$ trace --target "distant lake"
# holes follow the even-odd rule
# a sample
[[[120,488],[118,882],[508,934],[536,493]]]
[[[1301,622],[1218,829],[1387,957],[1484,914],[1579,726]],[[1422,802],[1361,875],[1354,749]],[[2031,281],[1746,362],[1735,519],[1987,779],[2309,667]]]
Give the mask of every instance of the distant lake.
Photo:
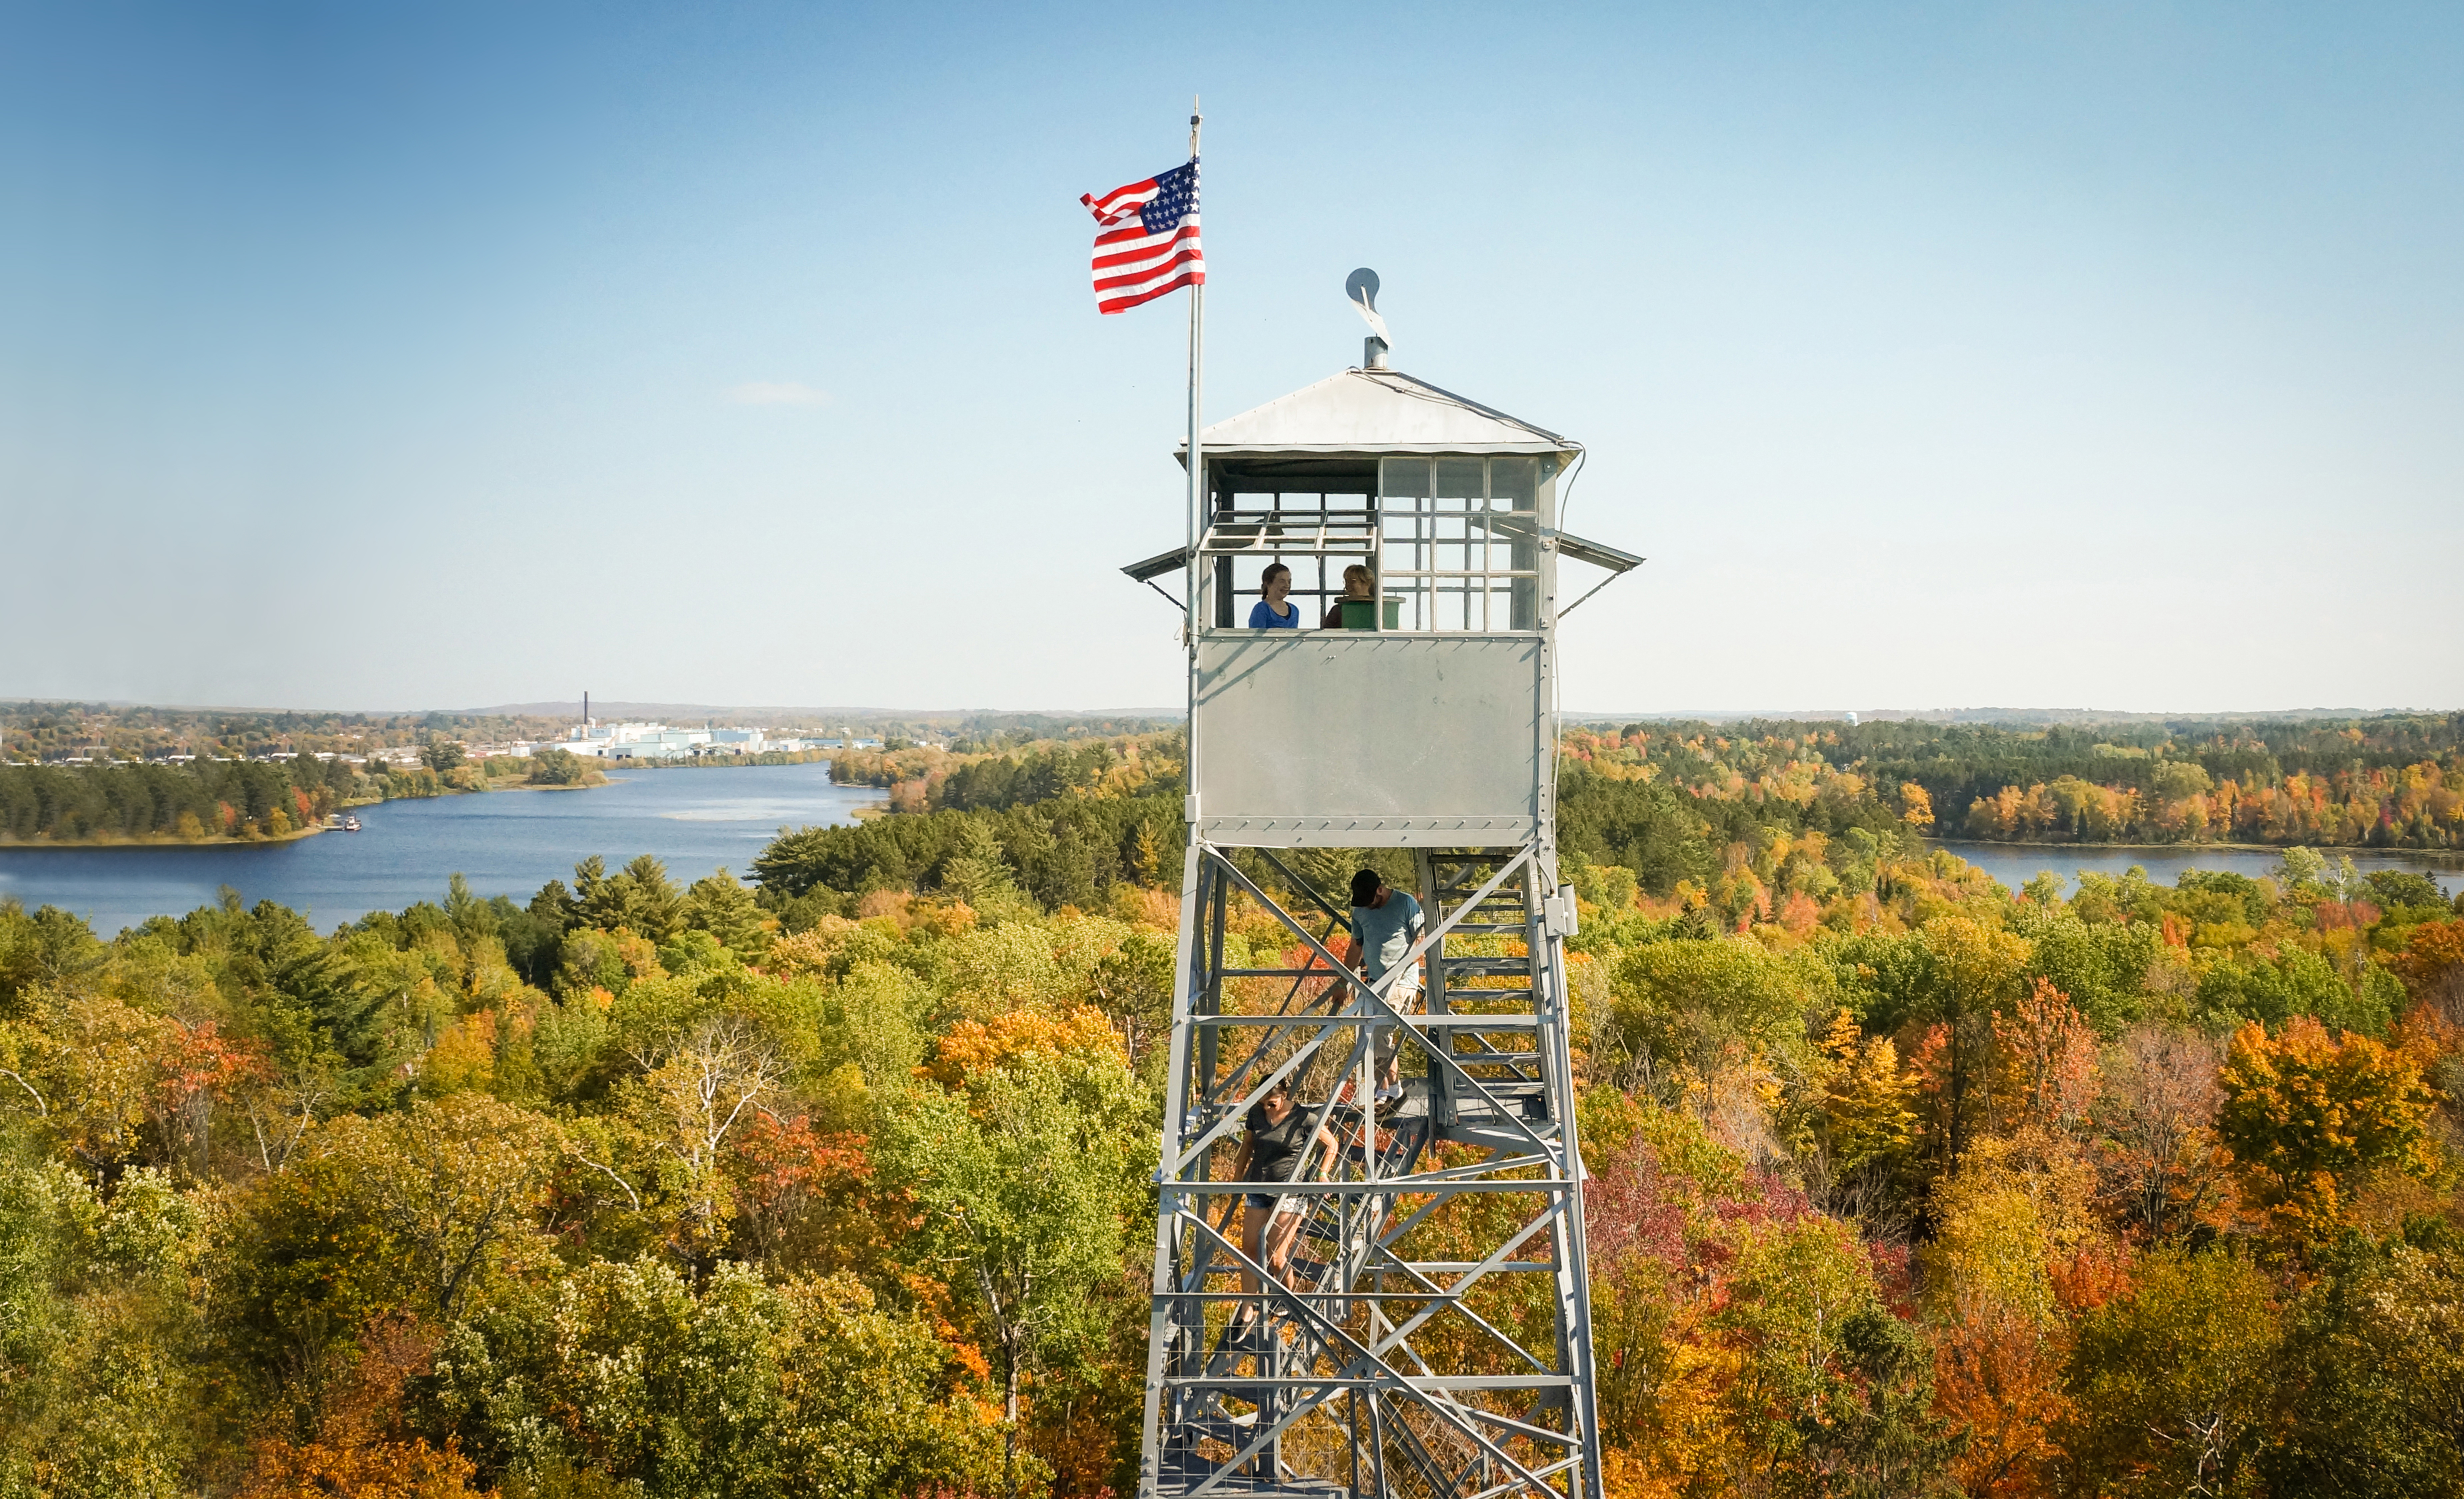
[[[2143,866],[2151,881],[2170,886],[2185,870],[2229,871],[2256,879],[2277,868],[2282,851],[2211,850],[2167,847],[2108,847],[2057,844],[2037,845],[1991,844],[1939,839],[1936,844],[1979,867],[2014,891],[2041,872],[2051,870],[2062,878],[2066,894],[2076,890],[2078,872],[2090,871],[2118,877],[2134,865]],[[2394,870],[2425,874],[2435,880],[2451,899],[2464,886],[2464,861],[2452,855],[2435,856],[2397,851],[2324,848],[2319,850],[2331,863],[2347,855],[2361,873]]]
[[[659,858],[678,883],[689,883],[723,865],[739,877],[781,827],[850,824],[855,808],[883,799],[877,789],[831,786],[826,762],[808,765],[619,772],[606,787],[571,791],[511,791],[389,802],[355,810],[364,831],[325,833],[284,844],[32,849],[0,847],[0,898],[15,896],[30,909],[48,903],[75,911],[106,937],[155,915],[179,915],[215,901],[218,886],[231,884],[249,904],[267,899],[309,914],[321,930],[379,909],[399,910],[420,900],[442,901],[451,874],[461,872],[481,898],[502,894],[523,903],[551,878],[571,882],[574,864],[596,854],[612,869],[643,852]]]
[[[328,833],[284,844],[51,849],[0,848],[0,896],[74,910],[105,937],[156,914],[178,916],[215,900],[218,887],[230,883],[249,904],[266,899],[306,912],[320,929],[423,900],[441,901],[451,875],[460,871],[481,897],[502,894],[523,902],[551,878],[571,882],[573,865],[595,853],[614,867],[643,852],[658,857],[681,884],[726,867],[740,877],[781,827],[851,824],[856,808],[882,799],[877,789],[830,785],[827,763],[798,766],[627,771],[606,787],[566,792],[502,792],[394,802],[356,810],[365,828],[361,834]],[[2278,852],[2050,845],[2000,845],[1944,840],[1940,844],[2015,890],[2041,870],[2056,871],[2070,890],[2081,869],[2118,876],[2135,863],[2167,885],[2185,869],[2231,870],[2256,878],[2277,867]],[[2399,869],[2431,874],[2451,896],[2464,888],[2464,859],[2379,851],[2329,850],[2330,860],[2348,852],[2360,870]]]

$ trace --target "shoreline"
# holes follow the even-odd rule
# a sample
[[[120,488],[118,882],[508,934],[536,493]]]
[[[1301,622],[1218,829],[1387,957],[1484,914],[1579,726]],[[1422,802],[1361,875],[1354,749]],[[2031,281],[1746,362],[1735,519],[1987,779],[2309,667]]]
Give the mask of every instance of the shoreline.
[[[1925,846],[1958,854],[1965,849],[2037,854],[2049,859],[2065,855],[2081,856],[2143,855],[2193,860],[2209,853],[2280,857],[2294,847],[2307,847],[2331,862],[2339,857],[2392,860],[2449,873],[2464,874],[2464,850],[2330,844],[2171,843],[2056,843],[1925,837]]]
[[[843,751],[827,750],[764,751],[755,755],[693,755],[673,757],[626,757],[605,761],[608,766],[621,765],[627,769],[649,769],[671,770],[778,768],[830,762]]]
[[[574,792],[604,788],[615,784],[614,778],[604,775],[597,783],[578,783],[562,785],[536,785],[525,783],[497,787],[486,787],[471,789],[453,789],[441,793],[440,795],[493,793],[502,792]],[[436,799],[421,797],[390,798],[404,801]],[[375,803],[363,803],[360,805],[384,805],[382,801]]]
[[[321,833],[347,831],[319,823],[281,835],[242,837],[218,835],[196,839],[182,838],[176,835],[151,835],[136,837],[81,838],[74,840],[34,839],[23,840],[0,837],[0,852],[39,850],[163,849],[215,849],[284,846]],[[337,804],[345,809],[380,807],[395,803],[440,800],[444,797],[514,792],[573,792],[605,788],[617,783],[610,777],[596,783],[556,786],[518,786],[442,789],[435,796],[406,797],[355,800]]]
[[[290,844],[320,833],[345,831],[318,825],[276,836],[247,837],[216,836],[196,839],[186,839],[173,835],[63,841],[47,839],[33,840],[0,839],[0,852],[41,850],[74,851],[95,849],[201,849],[280,846]]]

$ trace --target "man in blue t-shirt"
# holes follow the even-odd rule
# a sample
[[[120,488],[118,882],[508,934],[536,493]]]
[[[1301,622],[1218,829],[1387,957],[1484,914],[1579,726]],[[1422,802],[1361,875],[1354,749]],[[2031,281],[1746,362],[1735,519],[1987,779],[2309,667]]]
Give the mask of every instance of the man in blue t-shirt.
[[[1426,927],[1420,907],[1412,895],[1392,890],[1375,871],[1362,868],[1352,880],[1352,934],[1343,956],[1346,962],[1375,986],[1391,967],[1401,963]],[[1403,1097],[1399,1077],[1400,1031],[1390,1029],[1380,1032],[1375,1048],[1378,1075],[1376,1100],[1380,1105]],[[1421,990],[1424,958],[1398,977],[1387,995],[1388,1003],[1400,1012],[1415,1013]]]

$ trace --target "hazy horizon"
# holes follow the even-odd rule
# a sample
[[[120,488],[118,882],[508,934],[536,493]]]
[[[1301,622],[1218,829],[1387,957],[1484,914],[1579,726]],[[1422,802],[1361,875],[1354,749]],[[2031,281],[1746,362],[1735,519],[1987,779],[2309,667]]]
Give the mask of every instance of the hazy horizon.
[[[1684,707],[1665,708],[1560,707],[1557,717],[1565,722],[1725,720],[1834,721],[1853,712],[1864,721],[2057,721],[2088,723],[2174,719],[2338,720],[2435,715],[2464,710],[2443,706],[2324,706],[2261,709],[2129,709],[2073,706],[1963,706],[1947,707]],[[1186,717],[1185,706],[937,706],[636,702],[592,699],[593,718],[726,714],[925,720],[944,717],[1002,716],[1092,719],[1177,719]],[[438,715],[472,718],[581,716],[582,702],[545,700],[470,706],[342,706],[317,705],[183,704],[76,698],[0,698],[0,705],[61,705],[168,712],[317,713],[375,717]]]

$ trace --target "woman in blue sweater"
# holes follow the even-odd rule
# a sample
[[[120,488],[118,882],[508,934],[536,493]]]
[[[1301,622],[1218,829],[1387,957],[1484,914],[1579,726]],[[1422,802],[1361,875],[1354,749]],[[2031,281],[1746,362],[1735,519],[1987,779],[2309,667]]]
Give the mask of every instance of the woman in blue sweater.
[[[1252,608],[1247,626],[1253,629],[1298,628],[1298,608],[1286,601],[1291,586],[1290,571],[1287,565],[1277,562],[1267,565],[1262,576],[1262,599]]]

